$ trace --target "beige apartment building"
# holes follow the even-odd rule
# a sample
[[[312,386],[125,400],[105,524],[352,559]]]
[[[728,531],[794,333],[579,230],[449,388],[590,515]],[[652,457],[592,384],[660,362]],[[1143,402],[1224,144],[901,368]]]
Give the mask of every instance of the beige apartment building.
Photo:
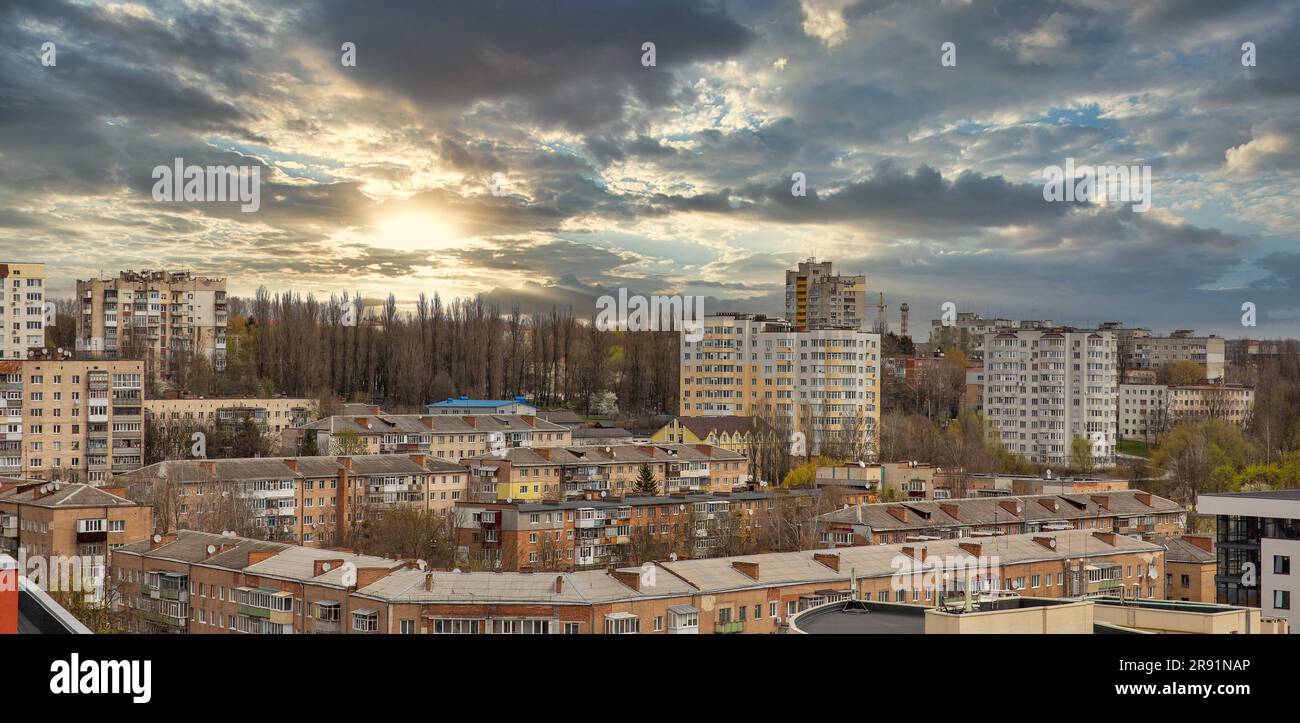
[[[81,307],[77,320],[76,351],[86,353],[147,358],[151,372],[156,378],[164,378],[188,353],[203,353],[219,370],[225,367],[228,311],[225,279],[196,276],[189,272],[147,271],[123,271],[115,278],[77,281],[77,294]]]
[[[376,413],[350,416],[336,415],[313,422],[304,427],[307,433],[316,435],[318,449],[325,454],[347,453],[340,446],[347,438],[357,438],[363,443],[367,454],[403,453],[423,453],[435,458],[453,461],[479,455],[500,454],[509,449],[523,447],[559,447],[573,444],[571,428],[529,415],[481,414],[460,416],[439,414],[413,415]]]
[[[861,330],[867,328],[865,275],[834,275],[831,261],[819,262],[811,258],[798,264],[797,270],[786,270],[786,315],[795,331],[823,328],[844,328]]]
[[[0,452],[0,475],[103,484],[114,473],[140,468],[143,461],[143,421],[142,412],[144,367],[141,361],[28,360],[0,362],[6,396]]]
[[[19,485],[0,489],[0,552],[17,556],[20,547],[29,555],[54,556],[97,556],[107,558],[112,551],[128,543],[146,539],[153,531],[153,508],[128,500],[121,489],[100,488],[80,483],[45,482]]]
[[[318,399],[276,397],[268,398],[238,397],[225,398],[191,397],[171,399],[149,399],[144,401],[144,413],[147,421],[162,423],[198,424],[220,428],[236,428],[246,419],[251,419],[263,433],[273,433],[304,426],[316,418],[319,406]]]
[[[1122,438],[1139,440],[1150,443],[1158,441],[1158,437],[1181,421],[1203,419],[1220,419],[1242,427],[1249,421],[1254,402],[1254,389],[1242,385],[1221,383],[1186,385],[1120,384],[1119,434]]]
[[[312,546],[337,544],[353,525],[391,508],[402,507],[449,515],[464,497],[468,475],[464,467],[417,454],[383,454],[332,457],[318,456],[243,458],[164,461],[115,477],[115,484],[125,488],[130,498],[174,512],[172,526],[230,528],[232,515],[239,515],[244,526],[264,532],[264,538]],[[229,493],[240,503],[231,505]]]
[[[0,325],[4,325],[0,337],[0,359],[19,360],[27,358],[27,348],[44,347],[45,303],[44,285],[45,265],[41,263],[0,263]]]
[[[797,333],[788,323],[761,315],[731,313],[705,317],[703,338],[695,342],[681,335],[680,416],[756,416],[791,429],[792,444],[816,453],[823,443],[851,438],[874,454],[879,437],[881,367],[880,335],[851,329],[816,329]]]
[[[1226,344],[1223,338],[1212,336],[1198,337],[1193,335],[1193,330],[1177,330],[1167,337],[1153,336],[1148,329],[1116,329],[1120,358],[1126,369],[1157,371],[1164,365],[1185,361],[1196,363],[1203,368],[1202,377],[1207,380],[1218,380],[1223,378],[1226,356]]]

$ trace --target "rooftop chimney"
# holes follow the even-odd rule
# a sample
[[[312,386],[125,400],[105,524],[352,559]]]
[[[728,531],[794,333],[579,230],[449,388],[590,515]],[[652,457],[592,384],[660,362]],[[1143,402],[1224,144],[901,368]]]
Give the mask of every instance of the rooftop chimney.
[[[1147,492],[1142,492],[1140,491],[1135,493],[1135,498],[1144,505],[1150,507],[1152,506],[1152,495]]]
[[[900,505],[889,505],[886,509],[889,514],[905,524],[908,520],[908,508]]]
[[[1103,509],[1109,510],[1110,509],[1108,496],[1102,495],[1094,495],[1090,497],[1093,502]]]
[[[299,471],[299,466],[297,458],[287,458],[281,461],[291,470],[295,472]]]
[[[352,456],[338,456],[337,459],[338,464],[346,470],[351,470],[352,466]]]
[[[279,549],[274,549],[270,550],[254,550],[249,552],[247,566],[252,566],[272,557],[279,553]]]
[[[813,557],[815,561],[826,566],[835,571],[838,572],[840,568],[840,557],[838,554],[814,553]]]
[[[317,560],[313,561],[313,577],[317,577],[325,573],[342,566],[344,561],[341,559],[330,559],[328,560]]]
[[[1017,516],[1019,516],[1021,512],[1021,506],[1019,500],[999,500],[999,506],[1010,514]]]
[[[957,504],[941,503],[939,506],[944,513],[953,518],[960,520],[960,508]]]
[[[177,537],[176,531],[163,534],[155,534],[150,539],[149,550],[153,550],[176,541]]]
[[[426,455],[422,454],[410,454],[409,456],[410,460],[420,466],[424,466],[426,462]]]
[[[554,593],[557,595],[562,594],[563,591],[564,579],[562,575],[557,575],[555,579],[554,586]]]
[[[981,543],[976,542],[960,542],[958,547],[972,556],[980,556],[982,549]]]
[[[200,461],[200,465],[203,470],[214,477],[217,475],[217,466],[215,461],[209,460]]]
[[[1055,551],[1057,546],[1056,538],[1043,536],[1034,536],[1033,538],[1034,542],[1044,547],[1049,550]]]
[[[1213,539],[1207,535],[1184,535],[1182,539],[1209,553],[1214,553],[1214,546]]]
[[[1038,501],[1041,506],[1052,512],[1056,512],[1058,508],[1056,499],[1052,498],[1039,498]]]
[[[902,548],[902,553],[920,562],[924,562],[928,556],[928,552],[926,546],[916,547],[906,546]]]
[[[640,585],[641,575],[639,570],[630,570],[613,569],[608,573],[621,583],[635,590],[640,591]]]
[[[759,564],[755,562],[741,561],[732,561],[732,568],[756,581],[759,581]]]
[[[1116,535],[1110,532],[1094,531],[1093,536],[1099,540],[1111,546],[1114,546],[1116,541]]]

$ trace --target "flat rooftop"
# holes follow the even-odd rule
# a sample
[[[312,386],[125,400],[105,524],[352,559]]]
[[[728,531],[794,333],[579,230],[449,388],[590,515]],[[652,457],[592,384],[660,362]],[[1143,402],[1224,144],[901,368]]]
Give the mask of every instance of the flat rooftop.
[[[798,629],[808,634],[925,634],[925,613],[927,606],[865,601],[846,601],[811,609],[798,618]]]

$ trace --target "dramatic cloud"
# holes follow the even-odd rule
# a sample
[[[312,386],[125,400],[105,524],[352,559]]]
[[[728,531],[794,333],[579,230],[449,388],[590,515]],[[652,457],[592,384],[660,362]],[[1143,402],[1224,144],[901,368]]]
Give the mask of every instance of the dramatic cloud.
[[[70,294],[75,279],[125,268],[171,266],[227,276],[235,294],[266,287],[308,293],[361,292],[366,298],[476,295],[530,312],[564,305],[586,314],[596,296],[616,289],[705,295],[709,308],[782,312],[784,270],[815,252],[884,294],[895,322],[898,303],[909,301],[916,330],[948,300],[967,310],[1078,323],[1109,321],[1268,337],[1300,334],[1296,227],[1300,226],[1300,8],[1286,0],[905,2],[897,0],[485,0],[457,3],[366,2],[122,3],[10,0],[0,10],[0,258],[47,261],[51,294]],[[1044,201],[1043,170],[1071,159],[1080,165],[1139,164],[1152,168],[1152,208]],[[152,169],[180,158],[197,165],[257,167],[261,180],[261,208],[249,214],[230,203],[154,201]],[[1259,329],[1236,327],[1246,300],[1259,306]],[[955,45],[956,67],[940,65],[940,46]],[[57,47],[57,64],[41,64],[44,43]],[[356,47],[356,66],[342,63],[344,43]],[[1241,63],[1247,41],[1257,49],[1253,67]],[[800,173],[807,193],[791,192]]]

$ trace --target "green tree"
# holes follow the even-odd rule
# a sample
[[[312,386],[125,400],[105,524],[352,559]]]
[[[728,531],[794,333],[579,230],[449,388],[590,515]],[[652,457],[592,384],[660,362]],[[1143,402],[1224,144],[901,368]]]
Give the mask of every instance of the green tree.
[[[367,454],[368,450],[365,442],[358,433],[352,430],[346,430],[335,434],[331,442],[332,454],[348,456]]]
[[[1092,446],[1090,441],[1087,437],[1081,436],[1075,436],[1071,442],[1071,466],[1074,470],[1084,474],[1091,472],[1094,466],[1094,461],[1092,453]]]
[[[638,476],[633,486],[633,492],[636,493],[653,495],[658,493],[658,484],[655,478],[653,471],[648,464],[644,463],[639,468]]]

